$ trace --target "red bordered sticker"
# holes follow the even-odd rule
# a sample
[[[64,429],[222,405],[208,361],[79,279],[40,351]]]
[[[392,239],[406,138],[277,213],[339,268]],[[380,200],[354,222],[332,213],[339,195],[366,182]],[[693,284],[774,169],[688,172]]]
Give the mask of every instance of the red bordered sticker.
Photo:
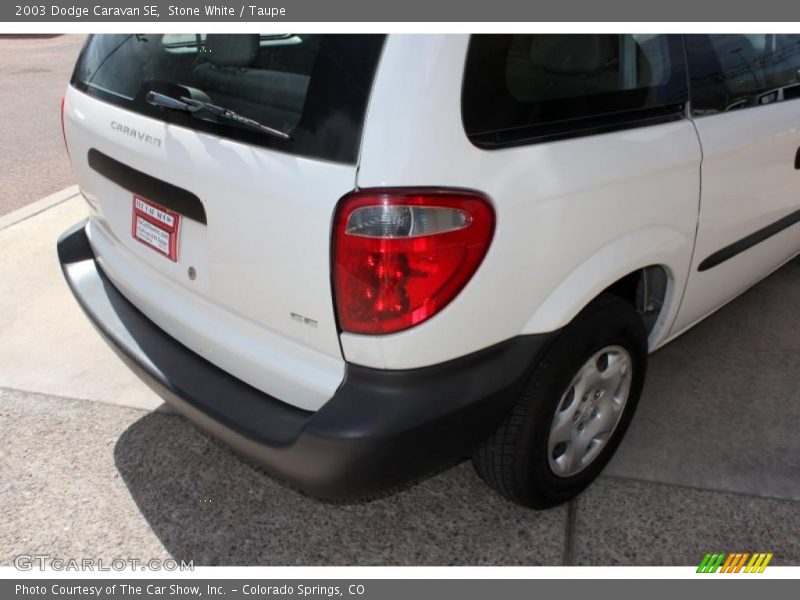
[[[180,215],[156,203],[137,195],[133,195],[132,236],[136,240],[177,263],[177,244],[180,219]]]

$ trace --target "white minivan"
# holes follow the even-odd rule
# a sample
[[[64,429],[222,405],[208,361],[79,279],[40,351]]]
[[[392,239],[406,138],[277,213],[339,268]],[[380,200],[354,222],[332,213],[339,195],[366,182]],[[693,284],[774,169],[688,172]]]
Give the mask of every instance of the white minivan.
[[[539,509],[572,499],[601,472],[625,434],[642,391],[648,356],[800,252],[800,35],[376,35],[142,34],[91,36],[83,48],[61,108],[67,151],[91,216],[61,236],[57,249],[65,277],[86,314],[121,357],[182,414],[291,485],[320,498],[362,498],[383,493],[471,456],[479,475],[502,496]]]

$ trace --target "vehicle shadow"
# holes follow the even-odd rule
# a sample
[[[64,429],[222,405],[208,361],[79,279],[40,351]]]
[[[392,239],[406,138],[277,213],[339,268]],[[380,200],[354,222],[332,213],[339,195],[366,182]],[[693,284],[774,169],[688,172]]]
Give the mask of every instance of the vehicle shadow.
[[[567,513],[565,507],[537,513],[514,505],[497,496],[479,480],[467,462],[397,493],[369,502],[342,504],[324,503],[307,497],[273,480],[260,468],[234,454],[221,443],[205,435],[178,414],[158,410],[139,419],[126,430],[115,445],[115,465],[143,516],[170,554],[177,560],[193,560],[195,565],[513,565],[562,564]]]

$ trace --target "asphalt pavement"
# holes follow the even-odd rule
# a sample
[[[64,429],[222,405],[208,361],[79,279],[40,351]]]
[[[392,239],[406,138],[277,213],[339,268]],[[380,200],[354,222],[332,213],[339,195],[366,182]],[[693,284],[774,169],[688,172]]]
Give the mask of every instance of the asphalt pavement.
[[[0,143],[2,158],[0,165],[0,216],[65,188],[74,182],[70,169],[61,130],[60,117],[60,103],[85,36],[81,35],[20,36],[0,35]]]

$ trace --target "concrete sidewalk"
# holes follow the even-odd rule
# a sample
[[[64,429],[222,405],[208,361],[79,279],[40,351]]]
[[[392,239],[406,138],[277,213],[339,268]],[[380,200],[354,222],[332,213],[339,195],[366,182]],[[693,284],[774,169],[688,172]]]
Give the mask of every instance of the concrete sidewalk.
[[[9,564],[18,553],[46,553],[63,557],[127,557],[193,559],[197,565],[327,565],[571,564],[696,565],[707,550],[775,552],[774,564],[800,564],[800,437],[794,433],[800,414],[797,389],[800,382],[800,261],[795,260],[715,316],[652,357],[646,391],[630,433],[603,477],[571,505],[544,512],[531,512],[500,499],[481,483],[466,463],[387,498],[367,503],[331,505],[310,500],[279,484],[176,415],[156,410],[162,402],[132,375],[99,338],[70,295],[56,262],[55,241],[61,232],[85,216],[84,202],[72,189],[0,221],[0,427],[9,441],[0,454],[0,498],[6,516],[0,524],[0,564]]]
[[[56,254],[55,244],[60,234],[72,224],[86,217],[86,207],[75,186],[0,218],[0,308],[0,387],[100,401],[127,406],[151,409],[161,404],[160,400],[128,370],[99,337],[73,298],[62,277]]]

